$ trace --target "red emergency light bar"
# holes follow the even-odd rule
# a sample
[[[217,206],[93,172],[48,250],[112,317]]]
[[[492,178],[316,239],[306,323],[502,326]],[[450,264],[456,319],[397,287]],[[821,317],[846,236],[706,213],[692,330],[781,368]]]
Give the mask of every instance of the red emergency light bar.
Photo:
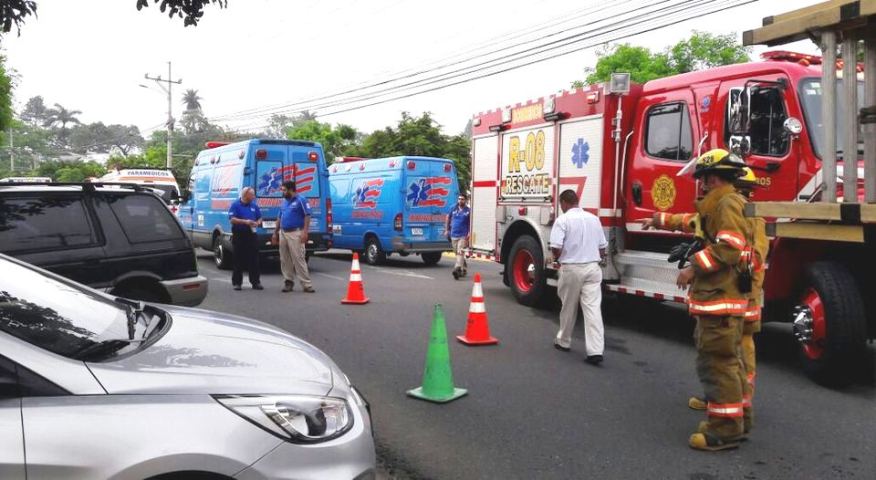
[[[805,66],[816,65],[820,65],[824,62],[821,56],[803,54],[794,52],[778,50],[780,51],[771,51],[762,53],[760,57],[764,60],[781,61],[795,62]],[[838,59],[836,63],[836,69],[842,69],[844,65],[843,59]],[[858,63],[856,69],[858,73],[863,73],[864,69],[863,63]]]
[[[231,143],[232,142],[216,141],[209,141],[205,143],[205,148],[207,149],[211,149],[227,145]]]
[[[347,156],[345,157],[338,157],[335,159],[335,163],[347,163],[351,162],[369,160],[368,158],[360,157]]]

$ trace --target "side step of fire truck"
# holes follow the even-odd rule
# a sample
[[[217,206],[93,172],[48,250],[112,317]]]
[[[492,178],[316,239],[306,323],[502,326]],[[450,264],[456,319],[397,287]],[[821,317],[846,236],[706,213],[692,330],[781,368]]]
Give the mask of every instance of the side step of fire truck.
[[[627,294],[680,303],[686,303],[685,293],[677,287],[675,282],[678,274],[677,265],[667,262],[667,254],[643,251],[625,251],[614,255],[613,260],[615,266],[620,275],[619,283],[610,283],[605,286],[608,290],[623,294]]]

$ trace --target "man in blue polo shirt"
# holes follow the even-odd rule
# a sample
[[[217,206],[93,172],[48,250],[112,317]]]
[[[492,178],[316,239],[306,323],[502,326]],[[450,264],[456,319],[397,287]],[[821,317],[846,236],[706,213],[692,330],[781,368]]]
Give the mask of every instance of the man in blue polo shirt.
[[[242,191],[240,199],[233,202],[228,212],[232,226],[233,268],[232,280],[233,290],[241,290],[243,270],[247,270],[250,282],[254,290],[262,290],[263,288],[260,283],[259,256],[259,249],[256,231],[261,222],[262,215],[255,199],[255,194],[252,187],[245,187]]]
[[[456,279],[467,274],[467,264],[464,251],[467,247],[470,233],[470,209],[466,204],[466,196],[461,193],[458,197],[458,202],[448,214],[445,228],[447,233],[448,238],[451,242],[456,258],[453,274],[454,278]]]
[[[304,292],[311,293],[315,292],[310,278],[307,264],[305,247],[308,239],[308,234],[311,216],[311,211],[307,199],[297,194],[294,181],[285,181],[281,188],[285,199],[280,203],[280,213],[278,219],[278,225],[271,242],[279,245],[281,264],[281,268],[284,279],[284,287],[281,292],[292,292],[296,275],[301,282]]]

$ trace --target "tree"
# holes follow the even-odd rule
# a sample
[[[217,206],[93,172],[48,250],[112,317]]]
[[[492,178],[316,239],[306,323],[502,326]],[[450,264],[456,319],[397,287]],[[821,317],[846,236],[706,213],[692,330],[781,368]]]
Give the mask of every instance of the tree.
[[[106,173],[106,168],[102,165],[93,161],[84,162],[80,161],[72,161],[53,160],[42,163],[37,170],[38,176],[44,176],[49,177],[59,182],[81,182],[91,177],[100,177]]]
[[[13,78],[9,73],[6,66],[6,60],[5,56],[0,55],[0,131],[5,131],[11,124],[13,117],[12,101],[13,87]]]
[[[322,123],[316,120],[309,120],[301,122],[297,122],[286,130],[286,138],[290,139],[314,141],[320,143],[323,147],[327,163],[331,164],[337,156],[341,156],[352,147],[354,146],[360,135],[353,127],[346,125],[338,125],[334,127],[327,123]]]
[[[160,4],[161,13],[167,13],[170,18],[178,17],[183,19],[184,26],[196,26],[203,15],[204,7],[213,3],[221,8],[227,8],[227,0],[151,0],[155,4]],[[0,27],[3,33],[9,33],[14,25],[19,33],[22,25],[28,16],[36,16],[38,3],[34,0],[0,0]],[[136,0],[136,7],[138,11],[149,6],[150,0]]]
[[[28,100],[20,114],[20,119],[33,125],[43,125],[47,119],[49,110],[44,101],[43,96],[34,96]]]
[[[144,142],[137,126],[132,125],[128,126],[117,124],[107,126],[100,122],[78,125],[71,129],[69,140],[70,146],[73,151],[84,154],[90,152],[109,153],[117,150],[122,156],[126,156],[133,150],[142,146]]]
[[[68,133],[67,124],[78,124],[82,123],[76,117],[82,113],[80,110],[69,110],[57,103],[55,103],[53,108],[48,110],[46,119],[43,125],[47,127],[51,127],[60,126],[58,136],[61,145],[66,145]]]
[[[586,84],[594,84],[608,81],[613,72],[629,72],[633,82],[642,83],[658,78],[726,65],[750,61],[750,48],[740,45],[736,40],[736,34],[716,35],[705,32],[695,31],[688,39],[682,40],[660,52],[653,52],[646,47],[633,46],[629,44],[619,44],[607,47],[597,52],[598,59],[595,67],[584,69],[589,74],[584,81],[573,81],[572,88],[580,88]]]
[[[183,93],[182,103],[186,106],[185,111],[201,111],[202,107],[200,101],[202,99],[198,94],[198,90],[192,89],[188,89]]]
[[[442,133],[441,128],[432,118],[428,112],[422,114],[419,118],[411,116],[408,112],[402,112],[402,118],[395,128],[389,127],[374,132],[364,138],[359,146],[348,149],[348,154],[358,156],[374,158],[402,155],[417,155],[447,158],[454,160],[462,189],[466,188],[470,180],[470,138],[462,134],[454,136],[448,136]]]

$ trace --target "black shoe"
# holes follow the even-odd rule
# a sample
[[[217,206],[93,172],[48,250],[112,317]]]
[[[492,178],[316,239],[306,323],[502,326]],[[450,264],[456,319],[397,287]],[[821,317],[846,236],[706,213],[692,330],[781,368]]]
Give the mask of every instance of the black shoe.
[[[568,352],[571,350],[570,347],[564,347],[558,344],[559,343],[555,343],[553,344],[556,349],[564,352]]]
[[[460,275],[459,271],[455,269],[454,269],[452,273],[454,279],[457,280],[459,279]]]
[[[241,285],[233,285],[233,290],[238,291],[242,290],[242,289]]]
[[[294,290],[294,283],[292,282],[287,282],[289,281],[285,282],[284,287],[281,291],[284,293],[291,292]]]
[[[601,355],[589,355],[585,360],[585,362],[592,365],[597,366],[601,364],[603,360],[603,356]]]
[[[254,284],[253,286],[252,284],[252,289],[255,290],[264,290],[264,287],[260,284]]]

